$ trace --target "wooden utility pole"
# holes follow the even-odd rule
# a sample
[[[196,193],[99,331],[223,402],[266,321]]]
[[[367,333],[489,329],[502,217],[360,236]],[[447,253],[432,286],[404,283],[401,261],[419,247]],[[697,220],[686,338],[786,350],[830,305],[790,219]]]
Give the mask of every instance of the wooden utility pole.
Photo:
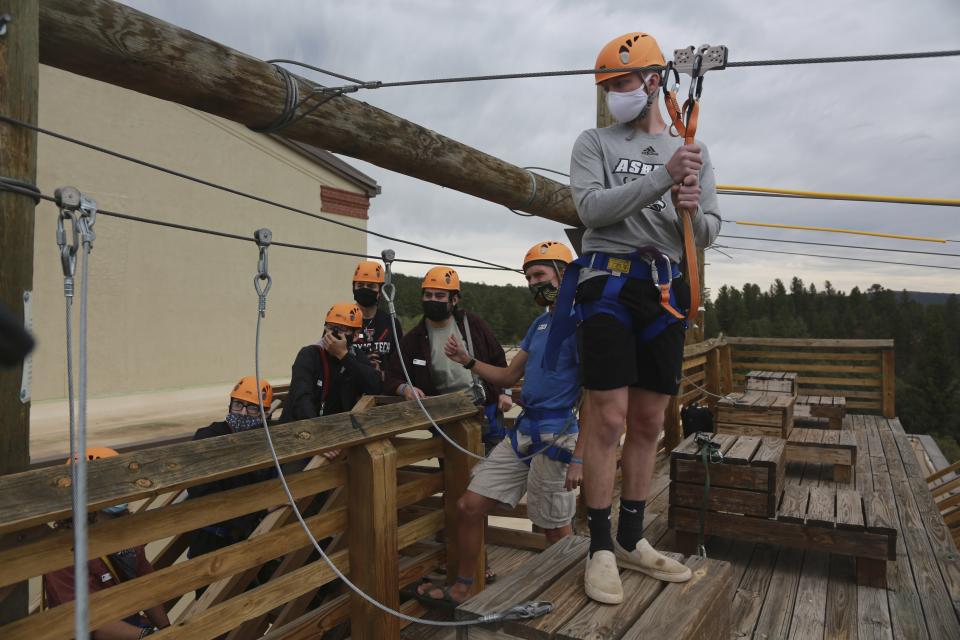
[[[5,22],[0,39],[0,113],[31,123],[37,123],[38,87],[38,8],[36,0],[0,0],[0,20]],[[30,197],[0,190],[0,302],[21,320],[24,316],[24,294],[32,291],[34,235],[34,201]],[[21,401],[22,366],[0,370],[0,475],[23,471],[29,466],[29,425],[30,403]],[[0,123],[0,175],[32,185],[36,183],[36,134],[29,130]],[[15,586],[0,603],[0,625],[27,616],[27,582]]]
[[[284,81],[273,66],[225,46],[111,0],[42,0],[40,10],[41,63],[197,109],[250,126],[267,126],[280,116],[286,93]],[[282,136],[366,161],[394,171],[466,193],[502,205],[573,226],[579,223],[567,186],[537,175],[535,195],[530,172],[348,96],[332,99],[312,113],[281,131]],[[300,81],[300,97],[307,96],[312,89]],[[316,104],[312,97],[301,111]]]

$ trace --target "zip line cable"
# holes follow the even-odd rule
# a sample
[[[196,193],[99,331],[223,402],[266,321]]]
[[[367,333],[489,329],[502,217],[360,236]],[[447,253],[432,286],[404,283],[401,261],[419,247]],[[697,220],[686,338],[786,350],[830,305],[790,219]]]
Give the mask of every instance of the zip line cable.
[[[547,614],[553,609],[552,603],[539,601],[528,601],[470,620],[452,621],[421,619],[390,608],[365,592],[351,581],[336,565],[326,553],[306,523],[286,480],[270,431],[263,402],[263,394],[258,393],[258,402],[262,427],[274,464],[279,479],[292,512],[315,549],[335,574],[347,587],[374,607],[390,615],[414,624],[442,627],[466,627],[513,619],[530,619]],[[267,271],[266,251],[271,241],[264,245],[258,238],[257,243],[260,248],[260,257],[258,273],[254,278],[254,286],[259,298],[255,337],[255,379],[259,387],[260,375],[260,352],[261,324],[265,315],[267,294],[272,284],[272,279]],[[261,228],[256,235],[260,236],[261,232],[266,231],[269,238],[269,231]],[[266,281],[266,286],[261,288],[262,281]]]
[[[432,247],[421,243],[410,241],[373,231],[305,210],[200,178],[75,138],[1,114],[0,121],[15,125],[108,155],[234,195],[350,229],[386,240],[420,248],[441,254],[485,265],[506,271],[516,271],[515,269],[484,260]]]
[[[717,192],[726,195],[773,196],[785,196],[803,199],[821,199],[843,201],[856,201],[907,204],[939,206],[960,207],[960,199],[907,197],[866,194],[840,193],[823,192],[778,188],[731,185],[716,185]]]
[[[324,92],[341,94],[356,92],[362,89],[372,89],[484,81],[582,75],[591,75],[597,72],[596,68],[568,70],[451,77],[389,82],[377,81],[359,82],[349,85],[326,88]],[[790,65],[882,61],[960,56],[960,50],[944,50],[940,51],[863,55],[762,60],[731,62],[726,63],[726,68],[739,68]],[[605,69],[606,72],[633,72],[650,71],[661,72],[666,69],[666,65],[650,65],[641,67],[626,67]]]
[[[725,245],[713,245],[719,249],[734,250],[739,250],[786,255],[792,255],[805,257],[864,262],[902,266],[918,267],[938,269],[960,270],[960,267],[954,267],[950,266],[899,262],[862,258],[838,256],[792,252],[735,246]]]
[[[850,249],[867,250],[900,253],[960,258],[960,254],[888,248],[884,247],[876,247],[805,241],[791,240],[751,236],[726,235],[722,233],[717,237],[731,239],[760,241],[780,243],[808,245]]]
[[[738,225],[793,230],[823,232],[856,235],[925,242],[938,243],[947,243],[946,239],[918,236],[895,234],[847,229],[799,225],[791,225],[776,223],[765,223],[749,221],[743,221],[729,220]]]
[[[169,228],[192,232],[250,243],[255,242],[253,238],[224,231],[147,218],[131,214],[102,209],[98,209],[98,215]],[[287,248],[369,259],[379,259],[377,255],[367,254],[278,241],[273,241],[273,245]],[[50,202],[55,202],[54,197],[8,183],[4,178],[0,177],[0,190],[5,190],[26,195]],[[503,271],[500,267],[466,264],[452,264],[447,266],[458,268]],[[435,262],[410,259],[401,259],[396,261],[413,264],[434,265]]]

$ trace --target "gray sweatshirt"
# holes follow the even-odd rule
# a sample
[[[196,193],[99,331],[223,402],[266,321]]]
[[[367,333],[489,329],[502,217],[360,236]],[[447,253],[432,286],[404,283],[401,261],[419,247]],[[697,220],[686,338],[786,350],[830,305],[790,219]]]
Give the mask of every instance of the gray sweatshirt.
[[[586,227],[582,243],[583,253],[598,251],[615,254],[629,253],[644,245],[654,245],[674,262],[679,262],[683,254],[682,224],[672,203],[670,191],[673,181],[664,165],[683,143],[683,138],[670,136],[666,130],[658,135],[651,135],[627,125],[617,124],[609,127],[586,130],[578,137],[572,152],[570,178],[573,199],[581,220]],[[712,164],[706,146],[698,141],[702,151],[703,165],[700,173],[701,201],[693,220],[696,246],[703,248],[709,246],[718,235],[721,223]],[[581,273],[581,280],[603,273],[585,268]]]

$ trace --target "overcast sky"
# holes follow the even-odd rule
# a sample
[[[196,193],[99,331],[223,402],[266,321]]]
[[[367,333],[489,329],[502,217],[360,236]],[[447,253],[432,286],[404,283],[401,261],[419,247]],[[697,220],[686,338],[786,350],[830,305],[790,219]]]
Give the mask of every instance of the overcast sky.
[[[613,37],[636,29],[654,34],[667,56],[676,48],[705,43],[728,45],[731,61],[764,59],[960,49],[960,4],[954,0],[805,1],[658,3],[544,0],[533,2],[491,0],[474,3],[435,0],[346,2],[294,0],[127,0],[127,4],[260,58],[292,58],[368,80],[394,80],[592,67],[598,50]],[[706,78],[698,135],[710,148],[719,183],[904,196],[960,198],[960,108],[960,57],[928,60],[738,69],[711,72]],[[591,76],[566,77],[382,89],[353,95],[358,98],[515,164],[568,170],[570,149],[577,135],[595,122],[595,92]],[[345,157],[380,183],[384,192],[372,202],[369,228],[513,266],[529,246],[543,239],[565,240],[561,225],[536,218],[521,218],[496,205]],[[735,220],[838,227],[960,240],[960,208],[762,198],[721,195],[725,234],[960,254],[960,243],[934,244],[811,232],[782,232],[736,225]],[[889,288],[957,292],[960,272],[726,250],[733,259],[709,251],[707,286],[755,282],[765,287],[778,277],[786,281],[795,275],[821,286],[826,279],[842,290],[879,283]],[[960,258],[827,248],[721,238],[718,244],[960,267]],[[461,269],[463,279],[521,284],[518,275]],[[370,238],[371,253],[391,245],[402,258],[436,259],[427,252]],[[326,85],[340,82],[314,75]]]

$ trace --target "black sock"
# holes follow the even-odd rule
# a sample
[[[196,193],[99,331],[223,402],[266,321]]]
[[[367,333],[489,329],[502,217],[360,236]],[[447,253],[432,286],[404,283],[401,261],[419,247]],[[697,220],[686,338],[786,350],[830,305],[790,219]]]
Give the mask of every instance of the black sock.
[[[617,542],[628,551],[633,551],[639,541],[643,536],[643,527],[645,504],[645,500],[631,500],[621,499],[620,504]]]
[[[587,508],[587,519],[590,532],[590,547],[589,551],[591,556],[597,551],[604,550],[613,551],[614,549],[610,523],[611,507],[609,507],[599,509]]]

